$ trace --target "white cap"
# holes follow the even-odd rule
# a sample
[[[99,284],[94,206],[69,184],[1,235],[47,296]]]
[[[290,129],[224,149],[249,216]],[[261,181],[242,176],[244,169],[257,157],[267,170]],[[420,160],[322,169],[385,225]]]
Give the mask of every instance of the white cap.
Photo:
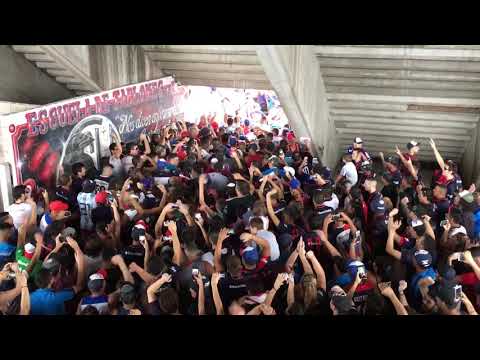
[[[285,172],[291,174],[289,175],[293,177],[294,175],[295,177],[295,172],[294,168],[288,166],[284,166],[283,168]]]
[[[29,253],[30,254],[34,252],[35,251],[35,247],[32,243],[29,243],[25,244],[24,248],[25,252]]]
[[[90,275],[89,279],[90,281],[99,280],[105,280],[104,276],[102,274],[98,273],[93,273],[95,274]]]
[[[356,137],[354,141],[354,143],[358,144],[362,144],[363,142],[363,141],[360,137]]]
[[[214,157],[212,157],[210,161],[212,163],[210,164],[214,164],[218,163],[218,159]]]

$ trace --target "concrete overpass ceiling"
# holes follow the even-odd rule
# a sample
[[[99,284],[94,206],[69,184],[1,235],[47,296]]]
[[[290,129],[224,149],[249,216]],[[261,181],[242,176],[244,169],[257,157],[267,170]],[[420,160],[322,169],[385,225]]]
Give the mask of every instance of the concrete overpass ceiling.
[[[355,136],[361,136],[364,140],[367,148],[374,152],[394,152],[396,144],[403,148],[410,139],[418,139],[424,143],[421,159],[433,159],[433,154],[428,143],[428,138],[432,137],[436,140],[439,150],[445,156],[457,160],[461,159],[466,146],[471,140],[478,123],[480,112],[480,45],[413,45],[409,46],[389,45],[348,45],[344,46],[316,46],[315,50],[327,92],[331,120],[335,122],[340,148],[350,144]]]
[[[155,62],[160,69],[166,74],[173,74],[182,83],[189,85],[196,85],[237,88],[251,88],[269,91],[272,87],[257,57],[255,45],[141,45],[150,60]]]

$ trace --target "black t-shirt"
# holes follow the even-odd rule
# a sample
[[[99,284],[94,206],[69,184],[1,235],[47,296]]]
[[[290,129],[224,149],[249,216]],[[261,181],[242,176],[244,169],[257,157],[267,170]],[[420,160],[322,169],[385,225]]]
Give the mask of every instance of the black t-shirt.
[[[78,203],[77,198],[75,194],[72,190],[67,190],[62,187],[57,187],[56,191],[52,200],[59,200],[68,204],[69,206],[69,210],[72,212],[77,209],[78,209]]]
[[[85,179],[83,179],[75,177],[76,178],[73,178],[71,186],[71,190],[73,191],[75,195],[78,195],[82,191],[83,181],[84,183]]]
[[[111,223],[114,217],[113,216],[113,211],[111,207],[102,205],[100,205],[93,209],[91,215],[93,223],[95,224],[99,222],[104,222],[107,224]]]
[[[231,302],[240,298],[247,295],[248,293],[245,277],[234,278],[227,272],[223,274],[225,274],[225,278],[220,279],[218,286],[220,295],[225,307],[228,307],[231,303]]]
[[[248,209],[252,207],[255,200],[254,196],[248,193],[248,195],[227,200],[224,210],[224,213],[226,217],[226,224],[230,224],[234,223],[237,219],[237,217],[241,217]]]
[[[124,259],[127,266],[131,265],[129,264],[133,262],[134,262],[138,265],[143,268],[144,264],[145,248],[141,245],[130,245],[122,250],[121,253]]]

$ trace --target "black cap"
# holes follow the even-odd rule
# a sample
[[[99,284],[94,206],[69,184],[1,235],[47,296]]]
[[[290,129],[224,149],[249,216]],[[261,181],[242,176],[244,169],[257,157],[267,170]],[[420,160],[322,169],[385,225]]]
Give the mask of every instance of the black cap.
[[[94,181],[88,179],[84,181],[82,187],[82,192],[87,193],[91,193],[95,191],[96,185]]]

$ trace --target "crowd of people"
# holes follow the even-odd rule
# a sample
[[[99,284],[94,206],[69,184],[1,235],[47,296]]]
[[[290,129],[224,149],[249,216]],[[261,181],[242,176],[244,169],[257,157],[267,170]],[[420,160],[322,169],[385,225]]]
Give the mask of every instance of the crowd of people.
[[[332,171],[317,158],[309,142],[299,141],[289,127],[267,130],[236,117],[226,117],[220,121],[211,116],[203,116],[198,124],[175,120],[156,134],[140,134],[138,143],[110,144],[110,157],[103,158],[99,169],[86,168],[82,163],[72,164],[71,174],[61,175],[55,189],[42,189],[32,178],[12,189],[14,202],[0,216],[0,310],[2,314],[42,315],[236,315],[476,315],[480,305],[480,197],[473,184],[465,189],[455,162],[443,159],[433,140],[429,141],[439,167],[428,180],[417,157],[422,145],[413,140],[387,155],[380,154],[380,172],[358,136],[342,154],[338,171]]]

